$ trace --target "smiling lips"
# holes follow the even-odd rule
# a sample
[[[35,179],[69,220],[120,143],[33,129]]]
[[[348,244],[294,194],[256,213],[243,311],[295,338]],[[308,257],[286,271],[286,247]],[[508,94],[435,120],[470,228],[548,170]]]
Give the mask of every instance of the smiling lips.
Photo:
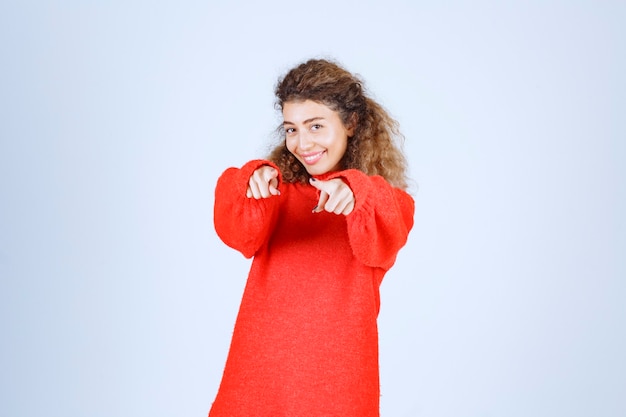
[[[326,151],[319,151],[321,152],[302,154],[300,155],[305,162],[309,165],[312,165],[318,162],[322,157],[325,152]]]

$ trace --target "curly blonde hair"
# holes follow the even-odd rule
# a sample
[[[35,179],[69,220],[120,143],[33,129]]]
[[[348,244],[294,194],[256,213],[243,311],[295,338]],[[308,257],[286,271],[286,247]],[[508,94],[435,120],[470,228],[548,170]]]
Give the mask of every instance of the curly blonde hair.
[[[395,187],[406,190],[408,186],[407,182],[407,161],[401,150],[401,145],[404,139],[399,130],[397,121],[388,114],[383,107],[366,95],[362,81],[336,63],[322,59],[311,59],[290,70],[277,84],[275,90],[277,109],[281,110],[286,102],[312,100],[323,104],[337,112],[346,127],[351,121],[356,120],[354,135],[348,139],[348,146],[341,162],[342,169],[357,169],[369,175],[380,175]],[[281,125],[277,130],[281,138],[281,143],[270,152],[269,159],[277,165],[281,171],[284,182],[307,182],[310,177],[305,168],[286,147],[284,130]]]

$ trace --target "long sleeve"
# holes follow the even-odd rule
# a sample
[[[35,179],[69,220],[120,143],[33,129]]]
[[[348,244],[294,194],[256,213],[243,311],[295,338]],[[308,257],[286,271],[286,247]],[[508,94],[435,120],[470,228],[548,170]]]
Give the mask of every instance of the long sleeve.
[[[215,191],[214,218],[215,231],[225,244],[239,251],[247,258],[252,257],[267,241],[273,229],[277,216],[279,206],[280,196],[274,196],[257,200],[257,199],[245,197],[249,178],[255,170],[264,165],[268,165],[278,169],[273,163],[265,160],[254,160],[247,163],[241,168],[229,168],[218,179]],[[279,173],[279,185],[282,180]]]
[[[353,211],[346,216],[349,239],[355,257],[365,264],[372,267],[378,267],[388,270],[394,263],[398,252],[406,243],[409,232],[413,226],[414,202],[409,194],[399,189],[393,187],[383,178],[379,176],[369,176],[358,170],[350,169],[336,173],[330,177],[340,177],[346,181],[354,193],[355,199],[355,206]]]

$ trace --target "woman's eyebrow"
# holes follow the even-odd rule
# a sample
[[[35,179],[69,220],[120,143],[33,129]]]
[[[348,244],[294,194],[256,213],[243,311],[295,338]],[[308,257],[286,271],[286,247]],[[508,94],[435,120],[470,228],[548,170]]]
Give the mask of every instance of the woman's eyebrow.
[[[324,118],[320,116],[316,116],[305,120],[304,119],[303,124],[307,124],[318,120],[324,120]],[[295,123],[288,121],[284,120],[283,125],[291,124],[289,125],[295,125]]]

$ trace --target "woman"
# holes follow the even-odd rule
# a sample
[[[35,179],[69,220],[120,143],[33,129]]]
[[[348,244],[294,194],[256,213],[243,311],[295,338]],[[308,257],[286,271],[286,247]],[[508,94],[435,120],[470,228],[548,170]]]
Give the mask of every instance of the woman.
[[[394,139],[399,137],[396,123],[383,108],[365,94],[360,80],[337,64],[324,60],[310,60],[289,71],[278,83],[275,92],[284,120],[281,129],[284,138],[267,159],[250,161],[240,168],[228,168],[219,179],[216,187],[214,220],[217,233],[224,242],[253,260],[237,319],[221,385],[209,417],[314,416],[366,417],[379,415],[379,379],[377,318],[380,303],[379,287],[386,272],[393,264],[413,225],[414,201],[406,191],[406,161]]]

